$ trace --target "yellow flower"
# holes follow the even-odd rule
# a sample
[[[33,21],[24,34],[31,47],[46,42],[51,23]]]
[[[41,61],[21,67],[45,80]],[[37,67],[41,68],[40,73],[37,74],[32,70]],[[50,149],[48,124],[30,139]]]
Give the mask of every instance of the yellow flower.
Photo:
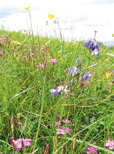
[[[30,6],[26,7],[23,8],[26,10],[30,9]]]
[[[112,75],[110,73],[106,73],[106,77],[107,79]]]
[[[109,62],[109,59],[106,59],[103,61],[108,62]]]
[[[50,14],[47,16],[51,19],[55,18],[54,17],[54,15]]]
[[[21,44],[17,41],[12,41],[13,44],[17,45]]]

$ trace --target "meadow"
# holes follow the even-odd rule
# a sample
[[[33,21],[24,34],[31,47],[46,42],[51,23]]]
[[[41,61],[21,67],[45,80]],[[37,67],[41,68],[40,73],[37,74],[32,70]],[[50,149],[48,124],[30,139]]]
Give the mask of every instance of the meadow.
[[[85,153],[94,154],[107,154],[114,153],[114,84],[114,48],[105,47],[95,39],[83,41],[74,41],[68,42],[61,39],[57,39],[50,37],[44,37],[20,32],[2,30],[0,32],[0,107],[0,154],[7,154],[13,153],[18,154],[32,154],[36,153],[41,154],[87,154]],[[99,50],[99,52],[94,52],[95,50]]]

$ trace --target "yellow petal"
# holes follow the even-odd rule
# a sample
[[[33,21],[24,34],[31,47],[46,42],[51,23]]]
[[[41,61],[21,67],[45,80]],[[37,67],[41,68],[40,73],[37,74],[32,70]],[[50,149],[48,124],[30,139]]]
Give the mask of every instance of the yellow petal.
[[[26,7],[23,8],[26,10],[30,9],[30,6]]]
[[[106,78],[108,79],[110,75],[109,73],[106,73]]]
[[[106,59],[103,61],[108,62],[109,62],[109,59]]]
[[[54,15],[50,14],[47,16],[51,19],[55,18],[54,17]]]

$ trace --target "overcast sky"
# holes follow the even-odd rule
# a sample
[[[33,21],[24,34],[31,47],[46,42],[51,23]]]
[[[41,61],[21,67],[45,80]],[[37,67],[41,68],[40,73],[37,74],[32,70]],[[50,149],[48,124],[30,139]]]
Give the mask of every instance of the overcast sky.
[[[5,29],[10,30],[28,30],[29,27],[30,29],[30,21],[27,12],[24,8],[25,7],[30,6],[30,11],[32,19],[32,25],[34,33],[35,34],[38,32],[40,35],[59,36],[59,31],[61,31],[64,37],[70,40],[72,39],[85,40],[89,38],[94,37],[94,31],[96,30],[98,31],[96,39],[99,41],[111,41],[113,40],[112,35],[113,32],[114,34],[114,0],[1,0],[0,5],[0,29],[3,24]],[[55,15],[55,19],[54,19],[50,21],[47,14],[51,14]],[[54,23],[54,21],[59,21],[59,25]],[[46,26],[46,20],[50,23]]]

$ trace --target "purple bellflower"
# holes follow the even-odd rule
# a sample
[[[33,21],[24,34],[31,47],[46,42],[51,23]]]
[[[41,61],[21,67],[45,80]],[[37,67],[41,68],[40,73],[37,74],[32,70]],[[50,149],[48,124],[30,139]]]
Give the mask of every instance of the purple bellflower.
[[[70,76],[74,76],[74,75],[78,74],[78,68],[74,66],[73,65],[70,73]],[[70,70],[70,67],[67,68],[68,74]]]
[[[58,97],[58,93],[56,89],[50,89],[50,91],[53,95],[53,97]]]
[[[88,80],[87,79],[89,76],[88,71],[86,71],[82,78],[82,81]]]
[[[93,51],[92,56],[96,56],[95,55],[99,56],[100,54],[98,44],[95,39],[90,39],[92,40],[86,41],[84,42],[83,47],[86,48],[90,49],[90,51]]]

